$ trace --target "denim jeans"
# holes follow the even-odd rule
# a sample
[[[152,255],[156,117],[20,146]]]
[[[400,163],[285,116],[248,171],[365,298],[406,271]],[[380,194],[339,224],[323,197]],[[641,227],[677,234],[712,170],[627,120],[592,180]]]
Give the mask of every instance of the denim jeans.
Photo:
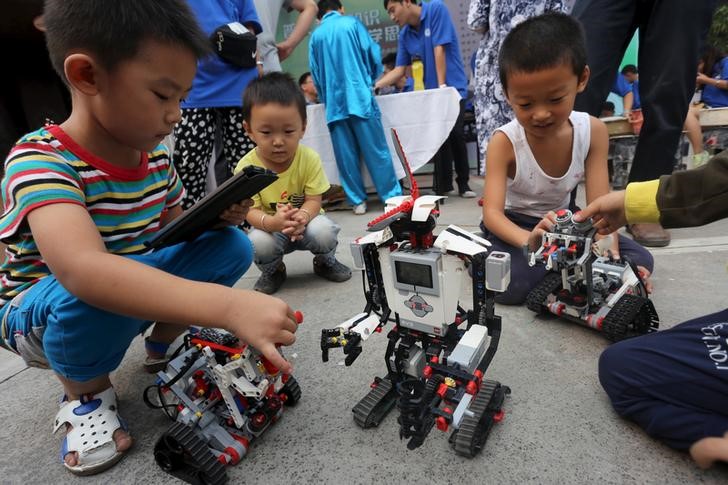
[[[327,257],[333,257],[338,243],[337,236],[341,227],[325,215],[318,215],[310,221],[305,230],[302,239],[292,242],[289,237],[280,232],[271,233],[253,228],[248,234],[254,249],[254,262],[261,271],[274,271],[285,255],[297,250],[305,250],[317,255],[323,255]]]

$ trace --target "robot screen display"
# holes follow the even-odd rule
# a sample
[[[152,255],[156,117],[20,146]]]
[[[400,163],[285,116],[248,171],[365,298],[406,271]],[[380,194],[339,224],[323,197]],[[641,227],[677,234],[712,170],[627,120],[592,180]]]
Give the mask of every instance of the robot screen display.
[[[427,265],[401,261],[395,261],[395,267],[397,282],[406,285],[412,285],[416,287],[420,287],[433,288],[432,265]]]

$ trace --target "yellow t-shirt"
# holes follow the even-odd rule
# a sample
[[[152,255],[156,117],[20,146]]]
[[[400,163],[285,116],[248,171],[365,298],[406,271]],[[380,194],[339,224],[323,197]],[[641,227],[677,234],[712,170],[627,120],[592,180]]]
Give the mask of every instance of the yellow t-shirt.
[[[317,152],[307,146],[299,145],[291,165],[283,172],[278,174],[278,179],[253,197],[254,208],[258,208],[271,215],[275,214],[278,203],[289,203],[294,207],[298,208],[302,206],[306,195],[321,195],[329,189],[330,185],[323,170],[321,161]],[[257,154],[257,150],[253,149],[244,156],[238,163],[234,171],[236,173],[246,166],[251,165],[265,167]]]

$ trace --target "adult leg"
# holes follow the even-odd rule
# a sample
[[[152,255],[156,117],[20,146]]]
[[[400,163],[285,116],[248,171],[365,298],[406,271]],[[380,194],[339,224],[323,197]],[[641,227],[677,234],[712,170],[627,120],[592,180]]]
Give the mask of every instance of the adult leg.
[[[703,438],[722,436],[728,431],[728,347],[725,340],[728,335],[728,309],[718,313],[701,317],[666,330],[615,343],[604,351],[599,360],[599,379],[618,414],[637,423],[650,435],[677,449],[686,450]]]
[[[223,158],[227,164],[227,177],[223,180],[217,180],[221,183],[232,175],[233,171],[242,157],[257,146],[247,135],[243,127],[243,117],[242,108],[234,107],[228,108],[219,108],[218,111],[221,117],[222,138],[223,146],[222,152]]]
[[[350,119],[339,120],[328,124],[341,184],[346,194],[348,202],[352,205],[356,206],[366,201],[367,197],[359,166],[359,151],[358,153],[354,132],[350,125]]]
[[[639,55],[640,77],[640,93],[644,119],[629,178],[629,182],[651,180],[672,172],[677,148],[681,132],[688,110],[689,103],[694,91],[696,66],[716,4],[716,0],[698,0],[686,2],[682,0],[660,0],[652,2],[650,10],[639,14],[648,16],[640,29],[640,48]]]
[[[587,60],[591,72],[589,81],[585,90],[576,97],[575,110],[587,112],[594,116],[599,116],[602,106],[608,95],[617,73],[623,54],[637,27],[635,22],[636,0],[577,0],[572,13],[583,25],[586,34]]]
[[[453,175],[453,159],[451,145],[449,135],[443,143],[433,158],[434,171],[433,176],[433,189],[436,194],[443,195],[453,190],[452,173]]]
[[[464,116],[465,100],[460,99],[460,109],[459,114],[448,138],[450,142],[451,152],[455,168],[458,191],[461,196],[473,197],[475,195],[470,188],[469,183],[470,170],[466,143],[464,133]]]
[[[353,117],[349,120],[355,137],[354,141],[371,177],[380,198],[383,202],[392,197],[402,195],[402,191],[393,167],[391,155],[386,140],[378,110],[371,118],[363,118]]]
[[[212,156],[216,127],[214,109],[193,109],[182,109],[182,118],[175,128],[174,133],[175,142],[173,156],[173,162],[187,193],[182,205],[186,208],[190,207],[205,195],[208,162]]]

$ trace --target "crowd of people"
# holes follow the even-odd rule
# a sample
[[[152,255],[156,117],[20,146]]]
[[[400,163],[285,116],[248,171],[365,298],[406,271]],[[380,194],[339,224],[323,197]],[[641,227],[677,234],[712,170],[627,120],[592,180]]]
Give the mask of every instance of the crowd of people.
[[[144,333],[148,363],[163,364],[170,344],[191,325],[223,327],[261,351],[281,371],[291,369],[276,347],[294,343],[297,321],[290,307],[274,295],[286,280],[284,256],[296,250],[313,253],[313,273],[337,284],[351,279],[351,269],[336,258],[340,226],[322,208],[322,196],[330,187],[318,153],[301,144],[307,125],[307,105],[323,103],[342,187],[355,214],[366,214],[368,195],[359,163],[363,161],[381,201],[403,194],[387,145],[376,94],[454,87],[460,96],[457,121],[433,159],[435,194],[474,198],[464,134],[464,115],[470,93],[457,30],[444,1],[383,0],[383,7],[400,30],[397,51],[386,57],[360,20],[347,14],[340,0],[123,0],[108,3],[89,0],[45,0],[41,22],[51,63],[71,93],[71,111],[66,119],[38,127],[22,137],[8,153],[3,172],[0,239],[6,246],[0,281],[0,346],[20,355],[29,366],[53,369],[65,393],[55,427],[67,426],[61,454],[64,466],[76,475],[95,474],[114,465],[133,444],[127,425],[119,415],[110,378],[135,336]],[[473,204],[473,220],[497,250],[511,253],[511,284],[497,302],[517,306],[544,277],[544,269],[528,267],[523,251],[553,224],[556,210],[577,210],[574,193],[583,182],[587,205],[578,217],[592,217],[602,237],[610,236],[611,257],[631,259],[646,282],[655,268],[648,246],[670,243],[665,228],[700,225],[727,216],[728,155],[700,156],[697,169],[671,174],[681,129],[696,122],[694,91],[702,91],[701,102],[710,107],[728,106],[728,57],[712,50],[694,71],[716,3],[712,0],[643,2],[634,0],[577,0],[572,16],[561,0],[510,2],[471,0],[467,23],[484,36],[476,54],[473,84],[478,137],[486,172],[482,212]],[[687,450],[701,467],[728,460],[728,367],[715,362],[705,350],[705,337],[722,346],[728,339],[726,310],[613,345],[599,359],[599,378],[616,411],[675,449]],[[209,168],[219,160],[223,179],[251,164],[278,173],[278,179],[252,198],[232,205],[219,216],[225,226],[171,247],[149,250],[144,242],[206,194]],[[641,109],[644,120],[627,191],[609,192],[607,127],[597,116],[615,114],[605,100],[610,90],[622,96],[625,117]],[[309,40],[309,70],[295,80],[280,66],[308,34],[317,19]],[[638,28],[644,30],[638,64],[619,68],[625,44]],[[79,439],[85,419],[102,419],[110,434],[94,443]],[[285,39],[275,38],[280,12],[285,9],[298,11],[294,28]],[[254,262],[261,274],[252,291],[231,288]],[[626,224],[633,239],[615,233]],[[171,152],[162,142],[171,134],[174,142]]]

